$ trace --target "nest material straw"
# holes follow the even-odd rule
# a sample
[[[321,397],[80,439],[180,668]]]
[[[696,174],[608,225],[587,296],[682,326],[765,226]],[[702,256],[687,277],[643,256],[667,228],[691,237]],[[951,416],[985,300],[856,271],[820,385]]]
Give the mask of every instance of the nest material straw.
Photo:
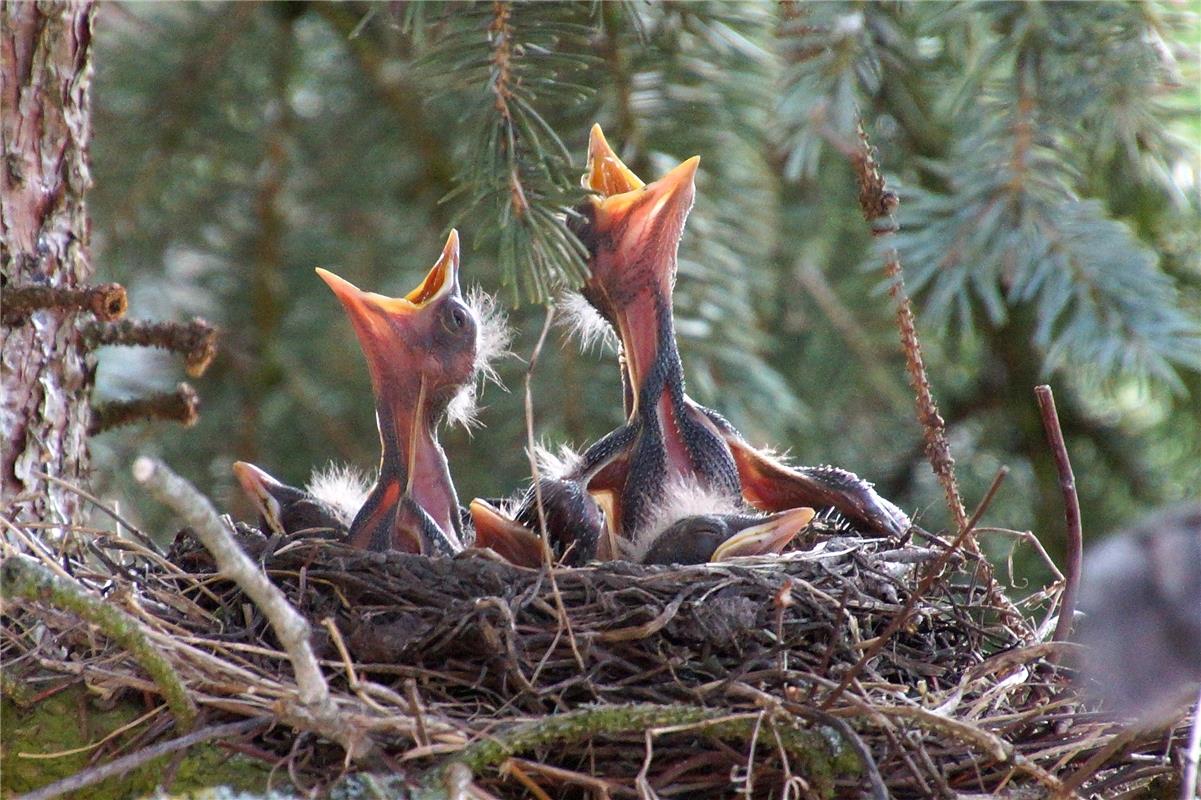
[[[238,541],[313,625],[313,644],[342,717],[374,740],[374,760],[360,767],[391,772],[394,789],[453,795],[465,786],[477,796],[720,797],[739,791],[750,797],[927,797],[998,793],[1014,797],[1052,796],[1084,778],[1081,793],[1112,796],[1174,772],[1184,732],[1132,734],[1084,710],[1051,656],[1062,644],[1021,644],[1030,632],[1009,629],[962,562],[945,572],[917,604],[917,612],[826,709],[823,701],[895,616],[945,542],[901,546],[829,531],[784,557],[687,568],[646,567],[625,563],[545,572],[514,568],[476,553],[450,559],[362,552],[321,538],[271,539],[244,528]],[[260,612],[235,585],[219,577],[210,555],[184,534],[164,558],[127,539],[92,532],[75,536],[52,561],[83,589],[125,609],[172,667],[209,722],[276,716],[303,729],[307,721],[280,712],[297,693],[290,664]],[[51,599],[10,599],[2,632],[7,684],[65,673],[106,689],[158,692],[133,655],[111,640],[98,649],[95,635]],[[328,742],[279,727],[257,739],[254,749],[305,764],[293,773],[316,784],[338,774],[344,754]],[[1075,771],[1122,736],[1124,743],[1085,776]],[[9,547],[28,551],[31,535]]]

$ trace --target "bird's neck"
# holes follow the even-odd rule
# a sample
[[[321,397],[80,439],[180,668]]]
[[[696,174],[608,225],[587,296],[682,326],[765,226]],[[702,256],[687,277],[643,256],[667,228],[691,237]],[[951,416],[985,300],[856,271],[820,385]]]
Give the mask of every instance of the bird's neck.
[[[622,343],[623,382],[631,389],[626,392],[629,420],[657,427],[666,452],[667,476],[695,476],[697,470],[683,436],[687,424],[681,424],[680,415],[688,413],[684,398],[683,369],[675,337],[670,289],[656,288],[637,297],[617,314],[619,332]]]
[[[447,461],[436,435],[437,422],[444,409],[430,402],[423,379],[410,391],[376,393],[381,398],[376,407],[382,453],[380,471],[380,483],[395,481],[401,487],[403,494],[412,498],[434,521],[453,543],[458,537],[461,526],[457,497],[450,475]]]

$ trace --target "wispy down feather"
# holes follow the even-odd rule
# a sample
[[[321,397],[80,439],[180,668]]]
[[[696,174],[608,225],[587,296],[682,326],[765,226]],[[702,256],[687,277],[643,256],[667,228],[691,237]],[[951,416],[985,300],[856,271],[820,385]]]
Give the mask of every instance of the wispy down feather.
[[[349,527],[358,511],[366,500],[375,480],[357,467],[331,462],[323,468],[314,471],[305,489],[310,494],[331,506],[337,513],[341,521]]]
[[[739,498],[710,489],[688,480],[678,480],[669,484],[665,489],[663,498],[646,522],[637,528],[624,556],[632,560],[640,560],[661,533],[680,520],[693,516],[750,513]]]
[[[563,291],[556,300],[558,324],[567,332],[569,338],[577,339],[582,350],[587,351],[597,348],[610,352],[616,352],[618,345],[618,338],[612,327],[588,301],[580,293],[572,291]]]
[[[498,306],[493,296],[476,287],[468,292],[465,301],[477,320],[477,342],[474,366],[475,372],[471,380],[463,386],[451,401],[447,409],[447,422],[452,425],[459,424],[468,429],[479,426],[477,401],[484,384],[490,381],[504,389],[494,365],[494,361],[512,354],[508,348],[512,338],[505,313]]]
[[[576,471],[582,460],[581,454],[568,445],[560,444],[557,448],[541,443],[534,446],[534,458],[541,479],[565,479]]]

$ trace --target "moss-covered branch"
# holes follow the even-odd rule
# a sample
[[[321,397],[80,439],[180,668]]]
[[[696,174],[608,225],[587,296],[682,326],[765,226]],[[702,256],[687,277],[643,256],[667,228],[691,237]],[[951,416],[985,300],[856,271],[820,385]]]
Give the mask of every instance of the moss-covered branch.
[[[420,797],[437,798],[453,774],[464,767],[473,774],[497,767],[510,757],[544,747],[577,743],[602,735],[639,734],[652,729],[695,727],[697,733],[728,740],[749,741],[761,723],[757,714],[730,716],[728,711],[688,705],[633,704],[629,705],[591,707],[518,724],[468,746],[451,759],[438,767],[427,777]],[[816,733],[787,722],[774,728],[784,750],[803,764],[808,777],[820,786],[826,784],[834,774],[847,771],[847,767],[832,753],[825,739]]]
[[[20,598],[28,601],[43,603],[72,614],[87,622],[95,625],[109,638],[134,657],[155,683],[182,731],[190,730],[196,718],[196,707],[177,673],[150,640],[137,620],[75,583],[55,575],[29,556],[16,554],[6,558],[0,568],[0,588],[5,599]]]

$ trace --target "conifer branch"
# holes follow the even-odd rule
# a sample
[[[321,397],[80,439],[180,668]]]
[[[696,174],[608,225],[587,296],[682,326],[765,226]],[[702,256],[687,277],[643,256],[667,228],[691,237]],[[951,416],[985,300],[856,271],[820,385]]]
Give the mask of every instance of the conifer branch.
[[[174,391],[151,394],[131,400],[98,403],[93,406],[93,416],[88,435],[94,436],[114,428],[135,423],[159,420],[174,421],[188,427],[194,425],[199,417],[199,397],[193,387],[185,382],[180,382]]]
[[[126,313],[128,302],[125,288],[118,283],[106,283],[93,286],[77,287],[59,287],[28,285],[7,286],[3,287],[3,325],[14,326],[24,320],[33,311],[45,309],[56,309],[66,311],[85,311],[104,322],[120,319]]]
[[[586,250],[562,222],[584,195],[575,185],[570,153],[548,120],[548,112],[573,108],[592,91],[571,78],[597,60],[590,54],[577,19],[581,11],[573,6],[521,4],[497,0],[489,5],[457,6],[444,22],[450,30],[420,62],[426,70],[449,71],[456,79],[448,89],[474,106],[479,133],[471,157],[465,158],[455,180],[457,187],[445,198],[457,203],[457,217],[489,222],[484,231],[497,235],[502,278],[515,292],[536,302],[548,299],[559,286],[578,287],[583,281]],[[483,88],[488,103],[480,104],[477,93]]]
[[[91,348],[110,345],[154,347],[180,353],[185,356],[185,367],[189,376],[196,377],[203,375],[216,355],[218,330],[201,318],[197,317],[186,323],[126,319],[116,322],[93,322],[84,326],[85,339]]]

